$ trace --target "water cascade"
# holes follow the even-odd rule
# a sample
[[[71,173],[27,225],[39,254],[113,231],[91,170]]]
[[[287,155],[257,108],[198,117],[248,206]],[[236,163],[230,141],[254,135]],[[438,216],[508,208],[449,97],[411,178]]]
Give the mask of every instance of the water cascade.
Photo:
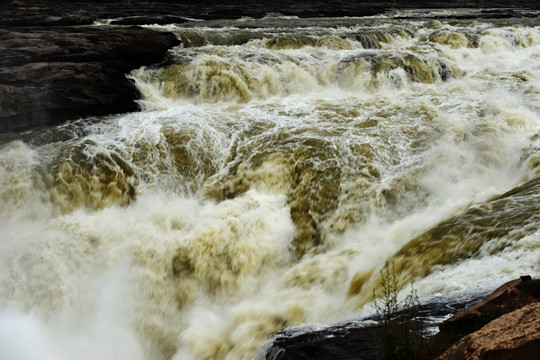
[[[35,359],[252,359],[275,333],[288,327],[331,323],[370,314],[379,271],[386,261],[394,261],[402,287],[414,281],[421,301],[472,296],[525,273],[540,274],[540,179],[540,27],[529,19],[436,21],[422,18],[401,20],[385,15],[368,18],[308,19],[277,17],[220,21],[198,21],[149,28],[174,32],[182,42],[162,65],[134,70],[130,75],[143,95],[142,112],[87,119],[17,135],[0,136],[0,358]]]

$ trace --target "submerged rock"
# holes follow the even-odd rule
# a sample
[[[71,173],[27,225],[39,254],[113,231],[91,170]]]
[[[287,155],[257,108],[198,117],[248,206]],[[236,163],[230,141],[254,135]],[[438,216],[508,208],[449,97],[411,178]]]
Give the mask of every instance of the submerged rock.
[[[161,61],[169,48],[180,43],[172,33],[160,33],[137,27],[110,29],[86,28],[49,28],[28,28],[0,29],[0,50],[2,54],[0,61],[0,132],[19,131],[84,116],[135,111],[138,105],[133,101],[139,97],[138,93],[130,80],[126,78],[126,74],[133,69]]]

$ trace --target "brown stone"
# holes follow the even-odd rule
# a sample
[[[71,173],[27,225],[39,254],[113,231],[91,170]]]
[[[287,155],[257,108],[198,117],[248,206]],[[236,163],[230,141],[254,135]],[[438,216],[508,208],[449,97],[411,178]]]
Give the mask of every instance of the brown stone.
[[[429,347],[428,351],[432,357],[440,354],[453,344],[465,336],[478,330],[493,320],[513,311],[517,310],[529,304],[540,302],[540,279],[531,279],[530,276],[522,276],[521,278],[507,282],[498,288],[485,299],[464,309],[445,321],[439,325],[440,332],[432,337],[429,341]]]
[[[471,360],[507,360],[530,359],[538,358],[540,351],[540,303],[534,303],[509,313],[489,323],[481,329],[465,337],[437,358],[437,360],[460,360],[464,359]]]
[[[440,332],[448,332],[452,331],[468,333],[477,330],[492,320],[505,314],[518,309],[529,304],[540,301],[540,279],[533,279],[529,280],[515,279],[504,284],[497,289],[484,300],[465,309],[459,312],[439,325]]]

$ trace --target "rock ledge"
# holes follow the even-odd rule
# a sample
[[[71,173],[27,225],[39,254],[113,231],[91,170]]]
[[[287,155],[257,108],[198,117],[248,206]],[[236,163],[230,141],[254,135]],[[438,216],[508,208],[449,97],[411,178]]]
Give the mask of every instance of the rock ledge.
[[[139,97],[138,92],[125,74],[138,67],[162,61],[167,50],[180,43],[173,34],[156,32],[138,27],[103,29],[92,27],[83,28],[59,27],[21,27],[12,29],[0,29],[0,113],[0,133],[20,131],[84,116],[137,111],[137,104],[133,101]]]

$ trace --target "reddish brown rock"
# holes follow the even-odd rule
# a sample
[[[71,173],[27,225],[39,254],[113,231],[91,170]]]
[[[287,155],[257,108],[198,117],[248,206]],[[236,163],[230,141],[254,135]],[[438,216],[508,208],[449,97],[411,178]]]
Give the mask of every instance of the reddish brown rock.
[[[465,337],[437,358],[437,360],[504,360],[537,359],[540,353],[540,303],[534,303],[509,313],[489,323],[481,329]]]
[[[465,309],[459,312],[439,325],[440,332],[449,332],[453,331],[457,332],[468,333],[477,330],[492,320],[512,311],[519,309],[526,305],[540,301],[540,279],[530,279],[523,277],[527,280],[518,279],[510,281],[502,285],[484,300]]]
[[[525,276],[520,279],[509,281],[501,286],[485,299],[464,309],[445,321],[439,325],[440,332],[434,336],[429,341],[429,348],[430,358],[438,355],[445,351],[448,347],[455,343],[465,336],[478,330],[493,320],[513,311],[517,310],[529,304],[540,302],[540,279],[532,279],[528,276]]]

